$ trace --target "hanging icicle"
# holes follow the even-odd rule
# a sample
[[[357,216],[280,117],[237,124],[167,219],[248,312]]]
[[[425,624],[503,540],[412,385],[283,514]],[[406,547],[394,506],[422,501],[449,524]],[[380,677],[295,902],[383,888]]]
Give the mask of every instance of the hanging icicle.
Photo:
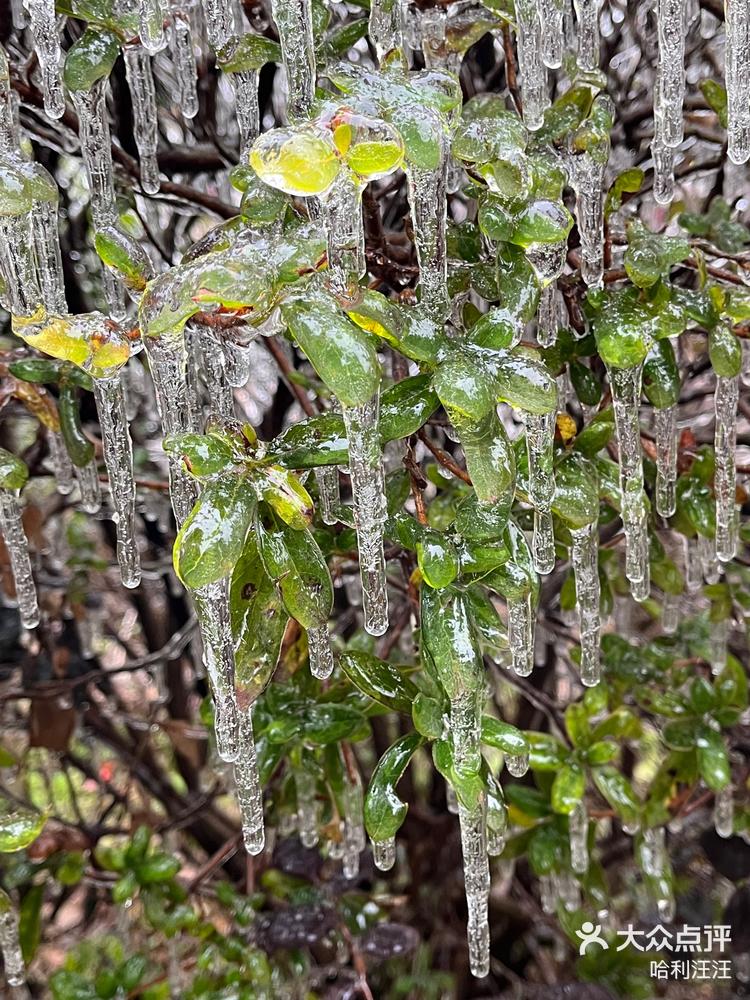
[[[647,515],[645,501],[639,414],[643,364],[626,369],[612,367],[608,369],[614,408],[620,465],[620,481],[622,517],[626,541],[626,563],[625,574],[631,585],[631,592],[637,601],[646,600],[650,590],[649,567],[649,545]]]
[[[65,104],[62,79],[62,55],[54,0],[24,0],[24,4],[29,14],[31,31],[33,38],[35,51],[41,72],[44,106],[46,114],[53,119],[61,118],[65,110]]]
[[[19,935],[19,921],[13,902],[4,890],[0,889],[0,949],[3,959],[5,978],[9,987],[13,988],[23,986],[26,981],[26,975]]]
[[[44,193],[44,197],[35,197],[31,214],[31,226],[41,299],[48,312],[62,314],[67,312],[58,225],[58,194],[57,187],[49,174],[37,164],[28,164],[33,167],[37,183],[36,190]]]
[[[19,614],[24,628],[33,629],[39,624],[40,616],[27,541],[22,522],[17,490],[0,488],[0,528],[10,560],[15,585]]]
[[[656,15],[659,50],[656,81],[654,91],[654,118],[659,120],[659,133],[661,142],[670,149],[677,146],[683,141],[683,105],[685,90],[685,44],[686,22],[684,0],[656,0]]]
[[[245,161],[249,155],[252,144],[260,132],[260,116],[258,92],[259,78],[259,72],[256,68],[231,72],[229,76],[235,93],[236,112],[240,136],[240,162]]]
[[[296,795],[299,836],[303,847],[310,849],[316,846],[319,840],[318,827],[319,813],[317,799],[317,782],[313,771],[302,763],[294,769],[294,780]]]
[[[651,146],[654,176],[653,191],[656,202],[661,205],[669,205],[674,199],[675,182],[674,175],[674,164],[675,154],[674,149],[666,146],[660,138],[657,125],[657,131]]]
[[[575,873],[583,875],[587,872],[589,865],[588,836],[589,821],[586,804],[582,801],[577,803],[573,810],[568,816],[571,867]]]
[[[728,156],[735,164],[744,164],[750,157],[750,0],[724,0],[726,38],[725,57],[725,78],[727,97],[727,118]]]
[[[57,492],[64,496],[70,495],[74,487],[73,480],[73,468],[60,431],[48,431],[47,437],[49,449],[50,462],[56,482]]]
[[[486,797],[483,791],[475,808],[468,809],[459,799],[459,818],[464,871],[464,880],[468,915],[467,930],[470,970],[475,977],[482,978],[488,975],[490,964],[490,940],[488,916],[488,906],[490,886],[490,876],[486,835]]]
[[[600,60],[599,45],[599,13],[601,0],[573,0],[578,28],[578,66],[582,71],[598,69]]]
[[[563,25],[565,12],[566,0],[537,0],[542,30],[542,58],[546,67],[553,69],[559,68],[562,64],[564,45],[564,34]]]
[[[658,515],[667,518],[674,514],[676,507],[677,449],[677,429],[676,425],[677,405],[671,405],[654,411],[657,474],[655,503]]]
[[[237,797],[241,812],[243,840],[247,851],[250,855],[258,855],[263,851],[265,840],[263,808],[263,797],[252,725],[252,707],[239,710],[237,749],[234,769]]]
[[[124,56],[126,75],[130,91],[133,111],[133,128],[135,140],[139,155],[141,184],[146,194],[157,194],[160,188],[159,169],[157,157],[158,143],[158,123],[155,90],[150,53],[141,44],[131,44],[124,47]]]
[[[172,55],[179,92],[179,107],[184,118],[191,119],[198,113],[199,107],[195,53],[194,52],[190,11],[190,7],[178,8],[173,10],[171,41],[172,45]]]
[[[553,452],[556,412],[540,415],[526,413],[526,437],[529,473],[529,499],[534,508],[534,526],[532,548],[535,568],[539,574],[550,574],[555,567],[555,544],[551,508],[555,487],[553,464]]]
[[[322,201],[327,236],[328,256],[327,282],[335,295],[345,302],[353,302],[359,290],[359,281],[366,273],[364,232],[362,213],[362,187],[353,175],[348,176],[343,173]]]
[[[598,554],[599,542],[598,525],[596,521],[583,527],[571,531],[572,540],[571,557],[575,578],[577,604],[580,628],[581,656],[580,671],[581,681],[584,686],[591,687],[599,683],[600,675],[600,587],[598,569]]]
[[[587,287],[598,287],[602,284],[604,261],[603,201],[602,193],[606,161],[588,150],[570,157],[571,181],[576,193],[576,213],[581,246],[581,273]]]
[[[383,546],[383,529],[387,517],[382,452],[378,429],[379,407],[379,393],[376,393],[368,404],[355,407],[342,406],[342,410],[349,444],[349,465],[351,478],[355,521],[358,543],[365,629],[372,635],[383,635],[388,626],[388,607],[386,581],[386,567]]]
[[[736,494],[736,459],[737,413],[739,394],[739,376],[726,377],[718,376],[715,393],[715,435],[714,440],[715,466],[716,528],[716,556],[723,562],[729,562],[734,558],[736,541],[733,528],[735,516]]]
[[[164,24],[166,13],[160,0],[138,0],[139,27],[140,41],[147,52],[153,54],[161,50],[165,46],[164,29]]]
[[[734,829],[734,788],[730,782],[726,787],[716,792],[714,798],[713,821],[717,835],[722,838],[727,839],[733,835]]]
[[[449,310],[447,287],[446,210],[446,187],[448,156],[447,143],[444,136],[441,140],[440,162],[434,170],[406,163],[409,201],[419,270],[420,305],[427,315],[442,323]]]
[[[549,104],[549,95],[547,91],[547,74],[543,58],[543,34],[539,8],[536,0],[517,0],[516,5],[517,29],[517,48],[524,123],[529,130],[536,131],[542,126],[544,113]]]
[[[672,635],[676,633],[679,624],[680,606],[680,595],[668,593],[664,595],[662,610],[662,630],[667,635]]]
[[[281,44],[283,62],[286,73],[289,91],[287,113],[290,123],[304,118],[309,114],[314,98],[316,78],[316,66],[312,20],[312,7],[311,0],[272,0],[272,15],[277,27]]]
[[[342,797],[344,813],[343,817],[344,827],[342,860],[344,876],[349,879],[355,878],[359,872],[360,855],[366,846],[366,838],[363,815],[363,791],[360,777],[356,769],[352,774],[345,766]]]
[[[97,513],[101,507],[101,493],[96,462],[92,460],[84,466],[75,466],[75,472],[81,495],[81,508],[88,513]]]
[[[377,57],[380,64],[389,52],[396,50],[400,51],[403,59],[403,47],[401,19],[402,15],[402,6],[399,0],[372,0],[370,6],[369,25],[368,34],[374,45]]]
[[[338,467],[319,467],[314,470],[321,506],[321,518],[326,525],[335,525],[338,521],[338,513],[341,504]]]
[[[508,638],[512,659],[513,669],[518,676],[524,677],[530,675],[533,670],[534,662],[534,607],[532,594],[528,592],[526,596],[516,599],[507,598],[508,624]]]

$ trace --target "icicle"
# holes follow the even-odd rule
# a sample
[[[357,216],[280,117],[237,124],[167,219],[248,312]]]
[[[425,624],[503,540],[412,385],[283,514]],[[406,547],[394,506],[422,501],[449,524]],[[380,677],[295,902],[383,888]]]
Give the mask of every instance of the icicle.
[[[7,305],[15,316],[31,316],[39,304],[40,297],[31,242],[30,215],[23,216],[0,216],[0,267],[5,280]]]
[[[568,816],[571,865],[573,871],[579,874],[586,874],[589,864],[588,841],[588,829],[589,825],[587,809],[584,802],[578,802],[573,810]]]
[[[340,499],[338,467],[319,467],[314,470],[321,504],[321,517],[325,524],[334,526],[338,521],[338,511],[341,503]]]
[[[654,198],[659,205],[668,205],[673,201],[675,188],[674,169],[675,154],[673,149],[664,145],[657,133],[651,145],[654,177],[653,186]]]
[[[345,770],[343,793],[344,825],[343,854],[343,872],[345,877],[349,879],[355,878],[359,871],[360,855],[366,846],[366,838],[363,817],[363,793],[361,781],[358,773],[352,776]]]
[[[719,837],[726,839],[733,835],[734,825],[734,790],[731,783],[715,793],[713,815],[713,819],[716,832]]]
[[[657,512],[664,518],[672,516],[676,508],[676,497],[675,490],[677,474],[677,434],[676,421],[677,409],[676,405],[654,410],[657,473],[655,502]]]
[[[711,584],[719,583],[721,571],[716,555],[715,544],[712,540],[702,535],[697,535],[697,548],[701,569],[701,573],[706,583]]]
[[[540,297],[537,315],[537,339],[540,347],[549,347],[555,343],[560,322],[560,299],[556,284],[553,283],[542,289]]]
[[[62,56],[54,0],[24,0],[24,5],[29,13],[31,30],[34,42],[34,47],[41,71],[44,106],[46,114],[53,119],[61,118],[65,110],[65,104],[62,80]]]
[[[159,169],[157,157],[158,145],[158,123],[154,82],[149,52],[141,45],[125,45],[124,52],[125,68],[132,101],[134,136],[139,155],[141,185],[147,194],[157,194],[160,188]]]
[[[742,354],[740,378],[743,385],[750,386],[750,338],[743,338],[741,341]],[[740,272],[745,275],[746,284],[747,282],[747,277],[750,276],[750,271]]]
[[[602,284],[604,260],[603,211],[602,190],[606,161],[592,155],[589,150],[570,156],[571,181],[576,193],[576,213],[581,245],[581,274],[586,285],[590,287],[598,287]]]
[[[234,773],[238,800],[242,818],[242,830],[244,842],[247,852],[252,855],[257,855],[262,852],[265,842],[263,811],[263,797],[252,725],[252,708],[248,707],[239,712],[239,717],[236,758],[234,766]],[[217,716],[217,743],[218,741],[218,714]]]
[[[259,71],[254,69],[230,73],[230,78],[235,92],[236,112],[240,136],[240,162],[247,159],[252,144],[259,134],[260,128],[260,117],[258,93]]]
[[[694,593],[701,587],[702,579],[702,572],[700,554],[698,543],[698,536],[694,539],[685,538],[685,568],[686,588],[689,593]]]
[[[61,432],[48,431],[48,439],[50,462],[56,481],[57,492],[64,496],[69,495],[73,489],[73,468],[62,437]]]
[[[420,305],[428,316],[442,322],[449,310],[447,286],[446,211],[447,143],[442,139],[439,165],[434,169],[428,169],[409,164],[406,165],[410,208],[419,269]]]
[[[232,634],[228,598],[228,581],[224,579],[191,592],[199,623],[203,645],[203,661],[210,681],[214,703],[215,727],[217,751],[221,759],[230,762],[238,760],[241,750],[238,741],[250,739],[245,731],[239,732],[238,725],[250,726],[248,721],[238,723],[238,709],[234,678],[234,643]]]
[[[150,53],[155,53],[161,50],[165,45],[164,34],[164,28],[165,12],[161,4],[161,0],[139,0],[138,4],[140,43]]]
[[[476,808],[468,809],[459,801],[459,818],[463,859],[465,889],[468,915],[467,930],[470,970],[475,977],[482,978],[489,974],[490,950],[488,908],[490,877],[486,838],[486,799],[483,791]]]
[[[81,494],[81,508],[88,513],[97,513],[101,507],[101,493],[96,462],[91,460],[86,466],[74,468]]]
[[[709,656],[712,674],[715,676],[719,675],[726,667],[729,635],[729,620],[725,619],[720,621],[710,623],[711,631],[709,638]]]
[[[597,522],[592,523],[571,531],[572,540],[571,557],[574,572],[580,628],[581,656],[580,671],[581,681],[584,686],[591,687],[599,683],[600,675],[600,588],[598,570],[598,554],[599,538]]]
[[[556,881],[554,876],[548,875],[539,877],[540,901],[543,912],[548,915],[555,913],[557,901]]]
[[[549,96],[547,92],[547,73],[542,57],[543,33],[537,0],[516,0],[516,12],[518,29],[517,44],[519,71],[523,108],[523,121],[529,130],[536,131],[541,127],[545,110],[549,103]]]
[[[745,163],[750,157],[750,0],[724,0],[726,38],[725,57],[725,77],[727,96],[728,128],[728,157],[736,164]]]
[[[372,841],[373,858],[375,866],[382,871],[387,871],[393,868],[396,857],[396,840],[394,836],[383,841]]]
[[[189,8],[175,10],[173,14],[172,35],[172,55],[178,87],[180,109],[184,118],[191,119],[198,113],[199,105],[196,76],[196,66]]]
[[[517,600],[508,598],[507,602],[508,618],[508,637],[512,658],[513,669],[518,676],[527,676],[532,673],[534,662],[534,636],[533,601],[531,593]]]
[[[683,141],[683,104],[685,89],[685,39],[686,25],[684,0],[657,0],[656,11],[659,51],[657,72],[658,78],[655,88],[654,116],[660,119],[659,137],[666,147],[674,148]]]
[[[59,241],[57,203],[55,198],[55,202],[39,201],[34,203],[31,215],[31,223],[40,289],[43,303],[48,312],[62,315],[67,312],[60,245]]]
[[[33,629],[39,624],[40,616],[27,541],[22,522],[17,492],[9,489],[0,489],[0,528],[10,560],[13,575],[15,583],[16,595],[21,622],[24,628]]]
[[[362,188],[353,177],[341,177],[322,201],[327,234],[328,252],[328,282],[335,295],[346,301],[354,301],[359,287],[359,279],[366,273],[364,232],[362,214]]]
[[[654,827],[643,830],[641,850],[641,861],[644,873],[655,878],[662,878],[667,866],[667,857],[665,845],[665,831],[663,827]]]
[[[79,134],[82,153],[88,176],[90,204],[94,227],[97,231],[115,225],[117,220],[114,186],[110,131],[106,107],[107,79],[96,80],[89,91],[73,91],[72,95],[79,121]],[[124,290],[120,281],[106,266],[103,270],[104,289],[110,311],[115,319],[120,320],[125,314]]]
[[[202,0],[204,19],[209,42],[217,56],[226,59],[232,55],[238,44],[238,35],[235,14],[235,10],[232,0]]]
[[[534,508],[534,529],[532,546],[535,569],[541,574],[550,574],[555,567],[555,546],[551,510],[551,506],[555,488],[553,468],[553,450],[556,415],[554,411],[544,415],[526,414],[526,437],[529,472],[529,498]]]
[[[453,762],[456,772],[460,775],[477,773],[481,766],[480,731],[482,692],[479,687],[465,691],[450,700],[450,731],[453,749]]]
[[[716,531],[716,555],[722,562],[729,562],[734,558],[735,550],[733,535],[733,523],[735,515],[736,491],[736,470],[735,461],[737,426],[737,410],[739,394],[739,376],[732,377],[718,377],[715,394],[715,434],[714,441],[715,463]]]
[[[599,52],[599,12],[601,0],[573,0],[578,24],[578,68],[584,71],[598,69],[600,57]]]
[[[342,407],[349,445],[349,465],[351,477],[355,522],[358,542],[365,629],[372,635],[382,635],[388,628],[388,613],[385,559],[383,549],[383,530],[387,514],[381,446],[378,432],[379,392],[368,403],[357,407]]]
[[[680,602],[679,595],[673,594],[665,594],[663,599],[662,616],[662,630],[667,635],[672,635],[676,633],[679,624]]]
[[[233,420],[235,416],[233,392],[227,381],[225,367],[225,357],[222,343],[210,327],[196,325],[198,330],[200,352],[203,362],[203,366],[200,373],[206,387],[210,412],[226,420]]]
[[[312,18],[312,7],[311,0],[272,0],[272,15],[277,27],[281,44],[283,61],[288,83],[289,93],[287,113],[291,122],[307,117],[314,99],[316,77],[316,68]]]
[[[327,624],[308,629],[307,633],[311,674],[317,678],[322,680],[330,677],[334,667],[334,659]]]
[[[527,773],[529,766],[529,754],[505,755],[505,765],[509,773],[514,777],[521,778]]]
[[[458,799],[455,791],[451,785],[446,785],[446,806],[448,812],[454,815],[458,815]]]
[[[117,553],[122,581],[125,586],[131,588],[138,586],[141,576],[139,555],[135,535],[135,515],[136,491],[133,468],[132,446],[125,407],[122,372],[116,376],[94,380],[93,385],[101,431],[104,460],[107,470],[117,535]]]
[[[626,369],[609,367],[609,376],[614,408],[620,465],[620,480],[622,517],[626,541],[626,563],[625,574],[631,584],[631,591],[636,600],[643,600],[649,594],[649,544],[647,519],[643,486],[643,469],[639,417],[642,372],[643,364]]]
[[[559,68],[562,64],[564,45],[563,23],[565,10],[565,0],[537,0],[542,30],[542,56],[544,64],[551,69]]]
[[[505,832],[495,830],[488,826],[487,833],[487,852],[489,856],[496,857],[503,853],[506,842]]]
[[[26,980],[26,976],[19,936],[19,927],[18,916],[10,897],[0,888],[0,949],[3,959],[5,976],[7,983],[11,988],[24,986]]]
[[[369,25],[368,34],[374,45],[378,60],[381,64],[386,54],[394,50],[403,50],[402,31],[401,21],[402,7],[399,0],[372,0],[370,6]]]
[[[300,841],[305,848],[314,848],[318,842],[318,807],[316,798],[317,792],[317,784],[314,774],[307,768],[303,767],[295,768],[294,773]]]

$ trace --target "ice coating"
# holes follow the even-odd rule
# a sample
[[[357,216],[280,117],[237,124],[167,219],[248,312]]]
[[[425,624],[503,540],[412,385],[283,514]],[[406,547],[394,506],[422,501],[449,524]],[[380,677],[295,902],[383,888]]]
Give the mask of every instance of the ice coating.
[[[537,0],[542,30],[542,58],[545,65],[549,68],[559,68],[562,64],[564,45],[564,34],[563,27],[565,8],[565,0]]]
[[[234,772],[238,804],[241,812],[243,840],[247,851],[250,855],[260,854],[263,850],[265,843],[263,808],[263,796],[258,767],[257,755],[253,732],[251,706],[239,711],[236,758],[235,756]]]
[[[383,546],[383,530],[387,514],[382,451],[378,430],[379,396],[377,392],[370,401],[362,406],[342,408],[349,446],[349,464],[352,488],[355,521],[358,543],[365,629],[372,635],[382,635],[388,628],[388,607],[386,583],[386,567]]]
[[[387,871],[393,868],[396,858],[396,841],[395,837],[391,837],[383,841],[373,841],[372,845],[374,865],[381,871]]]
[[[450,700],[450,729],[453,751],[453,761],[456,772],[461,775],[477,773],[481,766],[481,753],[480,744],[482,693],[478,686],[462,691]]]
[[[295,121],[306,117],[311,109],[314,97],[316,78],[316,67],[312,19],[312,7],[311,0],[271,0],[272,15],[277,27],[281,44],[284,67],[286,72],[289,91],[287,113],[290,121]]]
[[[718,376],[715,393],[715,433],[714,440],[715,462],[715,474],[714,485],[716,501],[716,556],[723,562],[729,562],[734,558],[736,545],[734,527],[736,500],[736,463],[737,411],[739,395],[739,376],[727,377]]]
[[[728,156],[736,164],[745,163],[750,157],[750,0],[724,0],[726,41],[725,54],[725,80],[727,96],[727,117]]]
[[[298,824],[300,839],[303,846],[309,849],[315,847],[319,841],[318,828],[318,821],[317,784],[314,774],[310,769],[303,766],[294,769],[294,779],[296,795]]]
[[[505,765],[512,776],[518,778],[522,777],[527,773],[529,766],[529,754],[519,754],[517,755],[506,755],[505,760]]]
[[[340,506],[340,495],[338,467],[319,467],[314,470],[321,504],[321,517],[325,524],[333,525],[338,522],[338,510]]]
[[[677,446],[677,429],[676,425],[677,405],[672,405],[654,411],[657,474],[655,503],[658,514],[665,518],[673,515],[676,508]]]
[[[50,462],[56,481],[57,492],[64,496],[69,495],[73,489],[73,468],[60,431],[48,431],[48,438]]]
[[[150,53],[141,45],[125,45],[124,54],[126,76],[130,91],[133,110],[134,135],[139,154],[141,185],[147,194],[156,194],[160,189],[159,169],[157,157],[158,143],[158,125],[155,90]]]
[[[571,559],[575,576],[577,605],[580,625],[581,659],[580,668],[581,682],[588,687],[596,685],[600,678],[600,586],[598,570],[598,556],[599,538],[597,522],[589,524],[571,531],[572,540]]]
[[[402,48],[401,5],[399,0],[372,0],[370,5],[369,26],[368,33],[374,45],[378,59],[381,63],[386,54],[391,51]]]
[[[27,539],[23,527],[17,491],[0,488],[0,528],[10,560],[15,585],[19,614],[24,628],[33,629],[39,624],[40,615],[30,559]]]
[[[260,129],[260,115],[258,99],[258,89],[259,71],[255,69],[234,72],[229,75],[235,92],[236,112],[240,136],[240,162],[247,158],[253,142],[258,136]]]
[[[37,273],[42,302],[47,310],[54,313],[67,313],[61,254],[58,230],[58,214],[56,201],[35,201],[32,207],[31,219],[32,235],[36,257]]]
[[[138,7],[140,42],[149,53],[155,53],[161,50],[165,45],[164,32],[165,11],[162,6],[161,0],[139,0]]]
[[[81,467],[74,467],[81,494],[81,508],[88,513],[97,513],[101,507],[101,493],[96,463],[92,461]]]
[[[541,415],[526,414],[526,437],[529,472],[529,498],[534,507],[534,527],[532,547],[535,568],[539,574],[549,574],[555,567],[555,547],[551,509],[555,487],[553,467],[553,450],[555,426],[555,412]]]
[[[490,937],[488,917],[488,905],[490,886],[490,877],[486,833],[486,798],[483,792],[478,803],[474,808],[468,808],[459,800],[459,818],[464,871],[464,880],[468,915],[467,924],[467,935],[470,968],[473,975],[481,979],[488,975],[490,963]]]
[[[345,878],[355,878],[359,871],[360,855],[366,846],[366,838],[363,815],[363,790],[360,776],[356,769],[351,775],[347,769],[344,776],[343,794],[343,818],[344,828],[342,861]]]
[[[654,175],[654,185],[653,189],[655,201],[663,206],[671,203],[674,197],[675,182],[674,177],[674,163],[675,153],[674,149],[664,145],[660,138],[657,125],[657,131],[651,146]]]
[[[34,43],[34,49],[41,69],[42,88],[45,112],[52,120],[61,118],[65,110],[65,103],[62,79],[62,56],[54,0],[24,0],[24,4],[29,14],[29,21]]]

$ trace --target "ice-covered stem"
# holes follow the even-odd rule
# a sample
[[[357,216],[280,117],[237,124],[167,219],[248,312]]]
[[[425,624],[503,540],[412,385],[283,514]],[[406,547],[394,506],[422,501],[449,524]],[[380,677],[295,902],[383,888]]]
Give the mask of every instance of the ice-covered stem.
[[[481,712],[483,700],[483,683],[480,676],[475,685],[456,693],[450,702],[450,730],[453,752],[454,766],[458,774],[475,774],[481,768]]]
[[[446,188],[448,157],[447,143],[443,137],[441,141],[440,162],[434,169],[407,164],[406,168],[411,216],[419,269],[420,304],[426,313],[441,323],[447,314],[449,306],[447,288],[446,209]]]
[[[328,270],[328,281],[335,295],[347,301],[353,301],[358,290],[359,280],[366,272],[364,231],[362,213],[362,187],[353,176],[342,171],[337,182],[322,201],[327,236]]]
[[[674,515],[676,507],[677,445],[677,429],[676,425],[677,407],[675,404],[654,411],[657,474],[655,503],[657,512],[664,518]]]
[[[22,522],[17,491],[0,487],[0,528],[10,560],[15,585],[17,602],[22,625],[29,630],[39,625],[40,616],[27,541]]]
[[[140,562],[135,530],[136,489],[134,475],[132,445],[126,411],[123,378],[123,372],[107,378],[94,380],[94,391],[102,437],[103,455],[108,474],[117,538],[117,555],[123,584],[130,589],[138,586],[141,577]]]
[[[180,109],[184,118],[193,119],[199,110],[196,65],[189,8],[180,8],[173,11],[171,42],[172,56],[179,93]]]
[[[585,874],[589,865],[588,838],[588,830],[589,824],[587,808],[584,802],[580,801],[576,805],[573,810],[568,816],[569,832],[569,841],[572,870],[578,874]]]
[[[0,889],[0,950],[2,954],[6,981],[11,988],[23,986],[26,980],[26,975],[19,935],[19,921],[13,902],[4,890]]]
[[[736,543],[734,528],[736,497],[736,459],[737,413],[739,394],[739,375],[730,377],[718,376],[715,393],[715,434],[714,441],[715,463],[715,476],[714,485],[716,501],[716,555],[722,562],[729,562],[734,558]]]
[[[597,522],[589,524],[571,531],[572,540],[571,559],[575,576],[577,603],[580,627],[581,656],[580,673],[583,685],[589,687],[596,685],[600,678],[600,588],[598,570],[598,547],[599,541]]]
[[[141,45],[150,53],[156,53],[164,47],[164,24],[166,13],[160,0],[138,0],[139,28]]]
[[[643,363],[630,368],[608,367],[609,377],[613,400],[619,456],[619,465],[622,517],[626,542],[626,561],[625,574],[631,585],[631,590],[636,600],[644,600],[649,594],[649,545],[639,418]]]
[[[230,79],[235,92],[236,112],[240,137],[240,163],[248,157],[250,149],[260,130],[260,116],[258,92],[259,72],[256,68],[230,73]]]
[[[518,676],[528,676],[533,671],[534,661],[534,604],[531,592],[521,598],[507,598],[508,630],[508,637],[513,669]]]
[[[482,791],[478,803],[472,808],[467,808],[459,798],[458,809],[464,870],[464,878],[468,917],[467,924],[467,937],[471,973],[479,979],[488,975],[490,963],[490,938],[488,916],[488,906],[490,886],[490,876],[486,834],[486,796]]]
[[[248,853],[252,855],[260,854],[264,848],[265,840],[263,808],[263,797],[252,724],[252,707],[239,710],[237,749],[234,771],[238,803],[241,811],[243,840]],[[217,742],[218,740],[218,717],[217,719]]]
[[[599,12],[602,0],[573,0],[578,26],[578,67],[583,70],[590,70],[599,68]]]
[[[226,420],[231,420],[235,418],[233,393],[226,376],[225,357],[221,342],[215,333],[210,327],[193,324],[197,329],[202,361],[201,375],[207,391],[210,412]]]
[[[314,98],[316,79],[316,68],[312,16],[312,0],[272,0],[272,15],[277,27],[282,50],[282,56],[287,78],[289,93],[287,111],[289,121],[293,122],[304,118],[309,114]]]
[[[549,103],[549,96],[547,92],[547,73],[542,57],[542,25],[537,0],[517,0],[516,5],[517,27],[517,48],[524,123],[530,130],[535,131],[541,127],[545,110]]]
[[[52,120],[61,118],[65,110],[65,104],[62,80],[62,56],[54,0],[24,0],[24,5],[29,12],[31,33],[33,37],[35,51],[41,71],[43,97],[45,112]]]
[[[343,406],[342,411],[347,433],[349,449],[349,466],[351,478],[355,523],[357,533],[365,628],[371,635],[382,635],[388,628],[388,607],[386,581],[386,567],[383,546],[383,530],[387,515],[382,453],[378,429],[379,407],[379,391],[368,403],[355,407]]]
[[[526,415],[526,435],[529,475],[529,499],[534,508],[534,529],[532,547],[535,569],[541,574],[549,574],[555,567],[555,548],[551,509],[555,487],[553,467],[553,450],[556,412],[551,413],[539,415],[530,413]]]
[[[684,0],[657,0],[656,13],[659,51],[656,82],[654,92],[654,117],[660,120],[658,131],[662,142],[667,148],[674,148],[683,141],[683,104],[685,89],[685,48],[686,16]]]
[[[0,154],[6,155],[17,151],[19,144],[19,132],[16,101],[14,92],[10,83],[9,66],[5,49],[0,44]]]
[[[724,0],[726,37],[725,56],[725,79],[727,95],[728,137],[728,156],[734,163],[743,164],[750,158],[750,0]]]
[[[607,159],[592,155],[591,151],[587,150],[570,157],[571,179],[576,195],[576,214],[581,246],[581,274],[588,287],[598,287],[602,284],[604,260],[604,235],[602,190]]]
[[[566,0],[538,0],[538,5],[542,31],[542,58],[545,65],[550,68],[559,68],[562,64],[564,45],[564,19]]]
[[[133,112],[134,136],[139,155],[141,185],[146,193],[155,194],[159,191],[160,183],[157,155],[158,147],[158,123],[155,90],[151,62],[151,54],[140,44],[125,45],[124,54],[126,76],[130,90]]]

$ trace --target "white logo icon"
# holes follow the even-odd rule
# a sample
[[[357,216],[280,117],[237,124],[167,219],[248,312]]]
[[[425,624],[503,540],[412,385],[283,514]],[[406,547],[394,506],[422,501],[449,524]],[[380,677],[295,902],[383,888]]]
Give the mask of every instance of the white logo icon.
[[[601,925],[595,925],[589,921],[585,921],[582,925],[581,930],[576,931],[576,935],[582,940],[579,949],[579,955],[585,955],[589,947],[594,944],[598,944],[604,950],[608,950],[609,946],[605,939],[602,936],[602,930]]]

